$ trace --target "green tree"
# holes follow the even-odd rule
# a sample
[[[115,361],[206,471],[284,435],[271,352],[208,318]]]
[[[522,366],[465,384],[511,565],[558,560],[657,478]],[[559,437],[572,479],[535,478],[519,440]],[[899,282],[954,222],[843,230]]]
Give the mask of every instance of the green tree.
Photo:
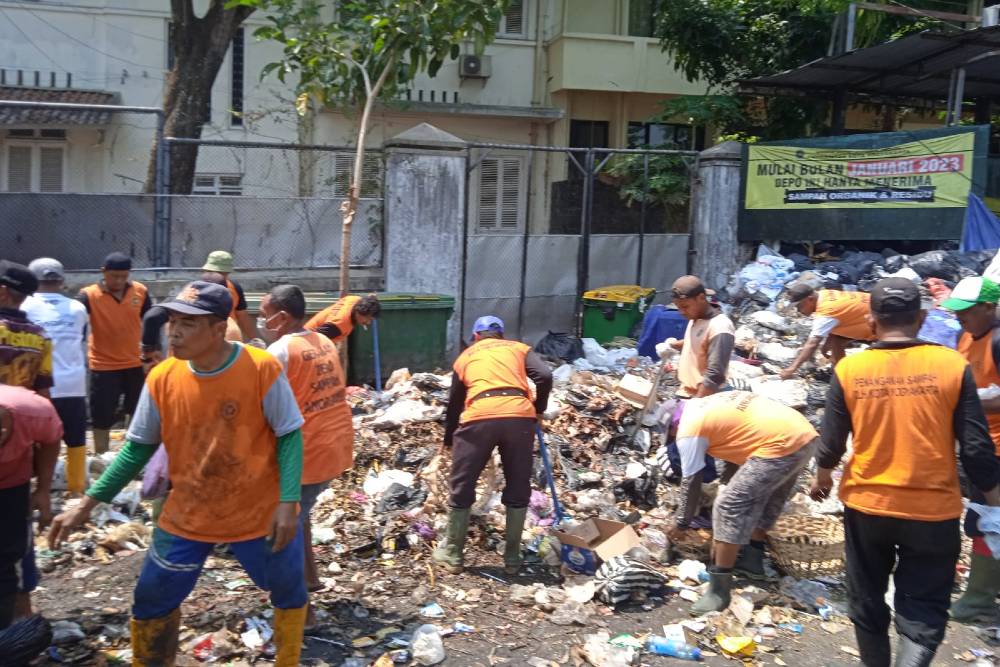
[[[703,81],[717,96],[734,95],[736,81],[791,69],[827,55],[831,47],[842,43],[846,11],[850,0],[671,0],[657,3],[655,32],[663,49],[689,81]],[[829,106],[824,100],[771,97],[763,100],[748,98],[743,99],[743,115],[728,117],[722,132],[758,133],[766,139],[800,136],[810,130],[814,132],[826,121]],[[930,27],[949,29],[949,24],[925,18],[917,19],[863,10],[858,12],[854,46],[867,46]],[[954,4],[939,0],[911,0],[905,4],[921,9],[955,10]]]
[[[255,36],[284,44],[283,59],[265,66],[261,77],[274,73],[284,82],[288,76],[297,77],[298,109],[303,114],[313,98],[324,105],[359,113],[355,159],[347,198],[342,206],[343,221],[341,242],[340,283],[342,294],[348,292],[350,272],[349,254],[352,224],[361,194],[364,147],[373,107],[379,99],[392,100],[421,72],[434,76],[445,61],[458,58],[463,44],[469,44],[478,55],[493,38],[509,0],[343,0],[331,11],[331,3],[318,0],[230,0],[229,6],[245,6],[266,10],[269,25],[256,29]]]

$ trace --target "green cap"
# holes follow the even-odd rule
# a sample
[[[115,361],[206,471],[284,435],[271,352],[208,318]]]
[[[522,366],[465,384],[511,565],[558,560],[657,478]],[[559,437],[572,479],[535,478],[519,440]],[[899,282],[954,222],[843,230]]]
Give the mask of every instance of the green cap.
[[[953,311],[961,311],[980,303],[1000,304],[1000,286],[990,279],[983,277],[970,277],[962,279],[956,286],[949,297],[941,303],[941,307]]]
[[[209,254],[205,264],[202,269],[206,271],[210,271],[227,274],[233,272],[233,257],[230,252],[222,250],[216,250]]]

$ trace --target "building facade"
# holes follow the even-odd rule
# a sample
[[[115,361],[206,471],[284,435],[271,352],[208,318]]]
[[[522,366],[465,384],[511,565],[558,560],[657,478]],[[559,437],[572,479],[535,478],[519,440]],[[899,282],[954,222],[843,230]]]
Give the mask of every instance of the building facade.
[[[480,57],[469,48],[459,59],[445,64],[434,79],[421,74],[402,98],[378,107],[367,143],[371,148],[423,121],[471,142],[541,146],[622,147],[665,144],[680,149],[704,148],[705,137],[683,123],[648,124],[663,101],[677,95],[705,93],[703,86],[685,81],[651,37],[653,0],[513,0],[494,41]],[[158,107],[171,64],[169,3],[164,0],[0,0],[0,98]],[[131,113],[97,113],[0,110],[0,192],[140,193],[147,174],[155,124],[154,116]],[[281,56],[278,44],[256,41],[251,33],[264,19],[254,15],[235,38],[213,88],[211,109],[202,137],[238,141],[299,142],[339,146],[354,144],[355,115],[323,108],[306,127],[294,112],[294,85],[259,76],[263,67]],[[535,219],[543,230],[556,184],[573,178],[573,167],[565,155],[496,150],[477,156],[470,206],[481,231],[516,231]],[[322,153],[303,188],[303,172],[293,153],[236,148],[201,150],[193,194],[292,197],[305,192],[323,196],[343,196],[352,159],[348,153]],[[373,157],[369,180],[376,189],[380,167]]]

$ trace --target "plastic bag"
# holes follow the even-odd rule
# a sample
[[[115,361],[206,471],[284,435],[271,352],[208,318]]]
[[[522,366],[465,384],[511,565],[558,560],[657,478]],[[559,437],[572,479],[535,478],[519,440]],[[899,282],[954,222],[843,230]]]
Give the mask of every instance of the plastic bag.
[[[429,623],[417,628],[411,639],[411,647],[413,659],[420,665],[435,665],[445,660],[445,652],[438,627]]]
[[[929,312],[917,336],[919,340],[935,343],[952,349],[956,348],[962,332],[962,328],[955,315],[947,311],[936,308]]]
[[[549,331],[534,347],[534,351],[541,355],[555,359],[559,359],[571,363],[577,359],[584,357],[584,351],[582,341],[573,334]]]
[[[5,665],[18,665],[27,664],[52,644],[53,635],[50,623],[39,615],[35,615],[16,622],[0,631],[0,657]]]
[[[169,460],[165,447],[161,444],[145,467],[143,475],[141,496],[143,500],[150,500],[165,497],[169,491],[170,485],[168,468]]]
[[[968,509],[978,514],[977,526],[984,535],[984,539],[989,547],[995,559],[1000,559],[1000,507],[995,507],[987,506],[970,502],[966,504]]]
[[[912,256],[909,261],[909,266],[925,279],[934,277],[957,283],[963,277],[975,275],[974,271],[966,267],[952,254],[945,251],[937,250],[927,252]]]
[[[395,511],[404,511],[420,505],[426,500],[428,493],[426,489],[418,489],[398,483],[393,482],[384,492],[377,506],[377,511],[381,513]]]

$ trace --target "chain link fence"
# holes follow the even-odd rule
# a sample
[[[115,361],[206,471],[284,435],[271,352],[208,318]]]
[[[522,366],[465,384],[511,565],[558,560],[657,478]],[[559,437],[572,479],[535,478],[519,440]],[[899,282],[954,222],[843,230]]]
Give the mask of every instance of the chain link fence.
[[[237,267],[245,269],[339,267],[342,212],[355,156],[352,148],[269,143],[171,139],[163,137],[163,114],[159,108],[0,99],[0,128],[3,170],[0,176],[0,247],[4,258],[26,263],[35,257],[56,254],[69,270],[95,269],[110,250],[129,252],[136,267],[199,267],[210,250],[232,250]],[[380,151],[365,151],[361,199],[355,219],[349,261],[354,267],[381,267],[382,261],[384,162]],[[197,150],[189,194],[168,194],[172,161],[193,149]]]

